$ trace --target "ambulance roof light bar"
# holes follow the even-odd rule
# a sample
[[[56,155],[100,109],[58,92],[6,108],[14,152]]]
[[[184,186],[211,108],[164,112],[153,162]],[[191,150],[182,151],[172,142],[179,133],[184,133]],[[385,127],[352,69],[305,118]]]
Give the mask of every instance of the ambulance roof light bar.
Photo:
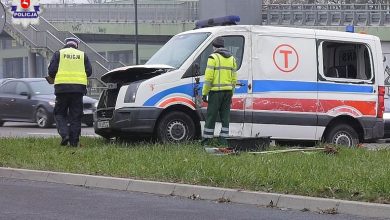
[[[346,28],[346,32],[354,33],[355,31],[354,25],[347,25]]]
[[[240,21],[240,17],[235,15],[230,15],[228,16],[220,17],[208,19],[200,20],[195,22],[196,27],[194,28],[196,29],[215,26],[236,25],[237,24],[235,23]]]

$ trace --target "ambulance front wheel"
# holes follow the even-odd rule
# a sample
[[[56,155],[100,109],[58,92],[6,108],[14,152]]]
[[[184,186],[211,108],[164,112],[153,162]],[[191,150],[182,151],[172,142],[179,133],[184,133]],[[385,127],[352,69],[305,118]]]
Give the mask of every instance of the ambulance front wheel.
[[[178,111],[174,111],[166,114],[162,116],[162,117],[159,121],[156,132],[157,139],[163,142],[177,142],[194,139],[196,132],[195,124],[191,117],[187,114],[183,112]]]
[[[329,143],[346,146],[351,147],[357,146],[359,143],[359,139],[358,134],[354,128],[349,125],[345,124],[339,124],[330,128],[329,133],[328,131],[325,140],[328,144]]]

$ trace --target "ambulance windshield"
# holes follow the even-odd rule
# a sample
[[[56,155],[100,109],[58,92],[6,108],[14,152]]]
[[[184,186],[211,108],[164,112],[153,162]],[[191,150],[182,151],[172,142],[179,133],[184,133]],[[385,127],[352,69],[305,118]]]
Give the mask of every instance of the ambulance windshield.
[[[178,35],[173,37],[160,49],[150,58],[146,64],[163,64],[171,66],[176,68],[176,69],[180,67],[186,60],[205,40],[211,33],[193,33],[189,34]]]

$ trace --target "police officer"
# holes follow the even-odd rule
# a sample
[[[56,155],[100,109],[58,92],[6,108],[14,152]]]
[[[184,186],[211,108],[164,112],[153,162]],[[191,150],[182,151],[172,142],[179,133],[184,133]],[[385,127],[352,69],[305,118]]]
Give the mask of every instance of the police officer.
[[[208,102],[207,115],[205,123],[202,144],[208,144],[213,137],[215,125],[218,113],[221,119],[222,125],[220,133],[220,140],[223,145],[227,145],[226,137],[229,135],[229,122],[230,108],[232,97],[237,79],[237,75],[236,70],[237,66],[236,61],[231,52],[224,48],[224,39],[221,37],[217,37],[212,43],[214,52],[209,56],[205,73],[205,78],[202,93],[202,98],[204,102]]]
[[[83,113],[83,97],[86,93],[87,79],[92,73],[92,68],[87,55],[83,52],[77,49],[80,42],[77,38],[67,38],[65,41],[65,46],[60,50],[55,52],[49,64],[48,71],[49,76],[54,79],[54,85],[56,98],[54,110],[54,114],[58,132],[62,138],[61,145],[65,146],[69,144],[74,147],[79,146],[79,138],[81,131],[81,120]]]

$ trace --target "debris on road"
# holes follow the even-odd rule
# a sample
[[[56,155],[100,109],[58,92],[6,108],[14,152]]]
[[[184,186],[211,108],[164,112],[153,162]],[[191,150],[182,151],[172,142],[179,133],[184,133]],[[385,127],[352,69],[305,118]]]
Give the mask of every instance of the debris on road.
[[[254,154],[276,154],[280,153],[297,152],[314,151],[321,151],[326,149],[324,148],[293,148],[291,149],[275,150],[271,151],[267,151],[253,152],[249,152],[247,153]]]
[[[236,152],[234,148],[228,147],[219,148],[213,147],[205,147],[205,151],[208,153],[215,155],[235,155],[239,153],[237,152]]]

